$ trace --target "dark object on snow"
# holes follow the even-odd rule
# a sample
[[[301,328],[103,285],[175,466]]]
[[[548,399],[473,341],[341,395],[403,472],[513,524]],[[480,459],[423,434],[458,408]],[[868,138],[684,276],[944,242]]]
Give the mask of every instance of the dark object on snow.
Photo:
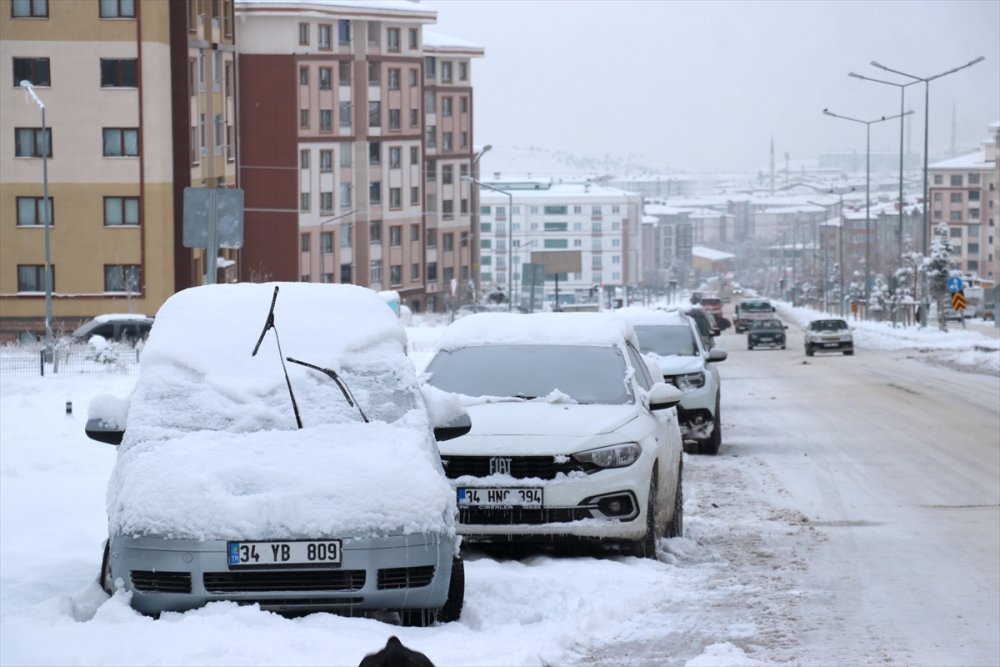
[[[359,667],[435,667],[429,658],[424,654],[405,647],[395,635],[387,640],[386,646],[377,652],[365,656],[359,664]]]

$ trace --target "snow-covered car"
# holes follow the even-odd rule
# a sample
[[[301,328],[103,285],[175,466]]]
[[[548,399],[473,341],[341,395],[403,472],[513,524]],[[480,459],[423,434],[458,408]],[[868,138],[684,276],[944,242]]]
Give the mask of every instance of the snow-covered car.
[[[474,423],[468,434],[441,444],[442,459],[457,494],[461,535],[468,542],[552,542],[584,540],[614,545],[636,556],[654,557],[657,537],[682,535],[682,443],[675,409],[682,392],[651,377],[631,327],[624,319],[601,313],[547,313],[529,314],[478,313],[454,322],[443,332],[438,350],[428,365],[426,381],[433,387],[456,396]]]
[[[717,454],[721,445],[722,437],[720,404],[721,384],[716,363],[727,359],[728,353],[721,349],[708,350],[704,347],[695,322],[687,315],[678,311],[667,311],[638,308],[627,308],[615,312],[631,323],[636,333],[641,351],[657,368],[664,381],[684,392],[677,410],[683,439],[691,444],[687,449],[692,453]]]
[[[747,349],[752,350],[765,347],[786,349],[786,335],[787,325],[777,318],[752,319],[747,334]]]
[[[853,336],[847,321],[841,318],[827,318],[810,321],[805,330],[804,342],[806,356],[812,356],[818,351],[842,351],[844,355],[854,355]]]
[[[124,341],[133,343],[145,339],[148,335],[154,323],[154,318],[141,314],[124,313],[120,314],[102,314],[86,322],[76,329],[65,341],[69,343],[80,342],[86,342],[93,336],[100,336],[110,341]]]
[[[187,610],[221,599],[281,612],[397,610],[404,625],[420,625],[457,619],[462,609],[464,582],[453,492],[444,474],[435,440],[468,432],[468,417],[427,401],[406,350],[406,330],[376,292],[362,287],[303,283],[242,284],[200,286],[174,294],[161,308],[144,353],[133,392],[127,400],[101,395],[92,402],[86,430],[91,438],[120,445],[107,492],[108,537],[100,581],[109,594],[122,587],[131,594],[131,606],[146,614]]]

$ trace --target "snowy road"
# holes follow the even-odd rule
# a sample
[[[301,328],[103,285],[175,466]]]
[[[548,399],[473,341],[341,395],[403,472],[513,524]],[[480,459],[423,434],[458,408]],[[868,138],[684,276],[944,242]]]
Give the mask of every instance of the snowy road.
[[[995,665],[1000,663],[1000,445],[998,433],[1000,382],[996,376],[965,373],[908,359],[912,353],[859,349],[856,356],[804,356],[797,327],[790,327],[789,350],[746,351],[745,337],[727,334],[720,341],[731,357],[722,363],[724,444],[719,457],[685,457],[686,537],[660,541],[659,561],[539,555],[513,561],[469,553],[465,610],[461,622],[425,629],[319,614],[293,620],[224,603],[154,621],[135,614],[120,597],[108,600],[93,583],[105,526],[102,503],[114,450],[83,438],[84,407],[95,392],[127,392],[129,378],[2,379],[0,401],[0,664],[356,664],[393,634],[442,665],[756,665],[760,664]],[[66,399],[77,405],[73,417],[62,414]]]

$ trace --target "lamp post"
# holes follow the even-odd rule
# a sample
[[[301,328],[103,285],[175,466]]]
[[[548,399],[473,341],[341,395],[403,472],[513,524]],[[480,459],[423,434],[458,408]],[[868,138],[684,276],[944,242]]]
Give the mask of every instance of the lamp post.
[[[919,82],[915,80],[907,83],[900,83],[873,78],[851,72],[847,75],[861,80],[875,82],[898,87],[901,93],[900,118],[899,196],[899,210],[897,236],[898,260],[903,256],[903,225],[904,209],[903,200],[904,194],[903,190],[904,184],[904,123],[902,115],[904,111],[905,101],[905,88]]]
[[[824,108],[823,113],[829,116],[866,125],[866,232],[865,255],[865,303],[866,307],[865,314],[867,320],[867,308],[870,295],[870,277],[871,269],[870,252],[871,248],[870,211],[870,130],[872,124],[885,121],[912,114],[912,111],[892,116],[884,116],[868,121],[836,114]]]
[[[507,196],[509,199],[508,224],[508,268],[507,272],[508,280],[508,311],[512,311],[513,295],[513,207],[513,193],[484,183],[470,176],[465,176],[461,178],[468,182],[473,183],[480,188],[485,188]]]
[[[350,210],[323,221],[320,222],[319,227],[322,242],[322,230],[325,225],[329,223],[337,221],[361,211],[358,207]],[[356,277],[352,276],[352,281]]]
[[[928,77],[920,77],[890,68],[873,60],[871,65],[880,69],[909,78],[916,82],[925,82],[925,108],[923,170],[923,208],[922,241],[921,252],[926,258],[929,246],[929,210],[930,206],[928,189],[929,115],[929,85],[931,81],[972,66],[984,60],[985,56],[980,56],[960,66]],[[929,308],[926,292],[926,278],[923,282],[922,299],[924,306],[921,310],[921,326],[926,326],[927,312]]]
[[[44,276],[45,299],[45,330],[46,358],[51,359],[52,353],[52,276],[50,248],[51,207],[48,192],[47,159],[51,147],[46,122],[46,106],[37,95],[31,82],[23,80],[18,83],[32,99],[41,110],[41,131],[44,144],[42,151],[43,177],[44,242]]]
[[[481,293],[480,256],[479,229],[481,216],[480,211],[479,191],[477,188],[474,192],[472,212],[472,227],[470,235],[470,263],[473,276],[474,292],[473,307],[474,311],[478,310],[478,298]],[[491,145],[487,144],[474,155],[472,162],[473,179],[479,180],[479,162],[483,155],[492,149]]]

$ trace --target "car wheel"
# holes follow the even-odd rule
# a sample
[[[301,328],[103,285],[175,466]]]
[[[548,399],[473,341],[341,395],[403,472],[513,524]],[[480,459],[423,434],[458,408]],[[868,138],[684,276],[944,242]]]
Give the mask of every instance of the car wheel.
[[[805,350],[806,357],[807,356],[814,356],[814,352],[813,348],[809,345],[806,345]]]
[[[99,577],[98,582],[104,592],[110,596],[113,594],[113,582],[111,577],[110,558],[110,540],[105,540],[102,559],[101,570]]]
[[[708,439],[700,443],[700,454],[717,455],[720,449],[722,438],[720,402],[717,396],[712,434]]]
[[[435,609],[404,609],[400,611],[400,624],[406,627],[430,627],[437,621],[439,610]]]
[[[643,538],[632,542],[627,542],[627,549],[630,554],[636,557],[653,559],[655,556],[657,535],[656,534],[656,475],[655,471],[650,481],[646,512],[646,532]]]
[[[748,343],[747,348],[749,350],[753,350],[754,348],[754,346],[750,343]]]
[[[786,346],[783,342],[779,348],[783,350],[786,349]]]
[[[683,537],[683,475],[683,460],[678,467],[677,486],[675,496],[674,509],[673,514],[666,528],[665,536],[669,538],[674,537]]]
[[[854,353],[854,351],[852,350],[845,350],[844,353],[845,356],[852,356]]]
[[[453,558],[452,569],[447,598],[445,604],[438,615],[438,620],[443,623],[456,621],[460,618],[464,600],[464,560],[460,557]]]

